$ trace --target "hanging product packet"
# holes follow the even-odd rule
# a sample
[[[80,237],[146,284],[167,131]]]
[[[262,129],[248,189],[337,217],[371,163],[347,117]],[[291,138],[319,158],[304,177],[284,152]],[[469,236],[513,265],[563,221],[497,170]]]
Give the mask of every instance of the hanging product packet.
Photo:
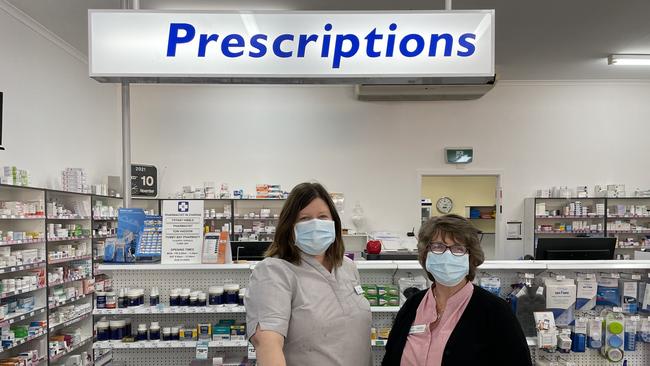
[[[597,299],[597,289],[598,285],[595,274],[579,274],[577,278],[577,289],[576,310],[581,311],[593,310],[595,308]]]
[[[536,328],[535,324],[534,313],[546,311],[546,300],[544,296],[544,287],[530,286],[532,287],[524,287],[519,290],[516,296],[516,304],[515,315],[519,321],[526,336],[529,337],[535,336]]]
[[[500,296],[501,288],[501,279],[498,277],[492,276],[488,276],[490,277],[484,277],[480,278],[479,282],[479,286],[484,289],[493,294],[496,296]]]
[[[597,294],[597,301],[596,305],[601,306],[616,307],[620,307],[621,303],[620,304],[621,298],[619,288],[619,284],[618,277],[614,274],[608,276],[601,276],[598,281]]]
[[[650,317],[645,318],[641,319],[639,329],[637,334],[638,338],[638,340],[643,342],[646,343],[650,343]]]
[[[647,278],[643,281],[639,283],[639,294],[638,299],[640,300],[639,307],[639,311],[643,313],[650,313],[650,273],[649,271]]]
[[[427,281],[423,276],[417,276],[415,277],[408,277],[400,278],[398,281],[399,290],[400,294],[400,304],[402,305],[412,296],[420,291],[428,288]]]
[[[627,314],[636,314],[638,311],[638,294],[640,275],[633,275],[631,279],[620,279],[619,284],[619,289],[621,296],[621,304],[623,312]]]
[[[573,279],[566,279],[561,276],[557,276],[555,279],[549,278],[545,280],[546,294],[546,308],[554,314],[555,322],[557,326],[564,326],[562,327],[573,325],[574,321],[574,313],[576,301],[576,286]]]

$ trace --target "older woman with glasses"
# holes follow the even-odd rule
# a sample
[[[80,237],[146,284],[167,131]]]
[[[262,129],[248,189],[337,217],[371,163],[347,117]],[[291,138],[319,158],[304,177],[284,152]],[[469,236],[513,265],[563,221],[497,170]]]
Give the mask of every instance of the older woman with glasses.
[[[519,323],[504,300],[472,284],[478,266],[483,263],[484,254],[480,246],[479,231],[465,218],[455,215],[447,215],[431,219],[421,227],[418,238],[419,262],[433,283],[430,289],[421,291],[407,300],[397,315],[387,343],[385,356],[381,365],[421,366],[480,365],[527,366],[532,364],[527,342]]]

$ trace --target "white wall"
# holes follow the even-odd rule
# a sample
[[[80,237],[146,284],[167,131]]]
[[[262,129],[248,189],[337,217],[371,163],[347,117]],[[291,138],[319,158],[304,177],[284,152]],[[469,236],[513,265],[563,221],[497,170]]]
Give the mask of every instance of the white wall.
[[[351,87],[279,86],[189,86],[157,85],[136,86],[133,91],[133,162],[157,164],[161,178],[161,193],[177,192],[184,185],[201,185],[204,181],[229,182],[232,188],[244,187],[250,193],[257,182],[280,183],[287,190],[300,181],[319,180],[330,190],[345,193],[348,211],[344,218],[349,224],[349,211],[358,200],[366,211],[370,230],[392,230],[404,232],[417,225],[419,214],[418,169],[456,171],[454,167],[445,166],[442,153],[444,146],[471,146],[475,148],[475,161],[467,170],[499,170],[503,172],[502,181],[504,210],[503,221],[523,218],[523,198],[532,196],[538,187],[621,182],[630,187],[650,188],[648,165],[650,125],[650,84],[612,83],[503,83],[480,100],[467,102],[360,102],[355,100]],[[498,239],[502,258],[514,258],[522,254],[522,243]]]
[[[14,165],[30,171],[32,178],[31,185],[58,189],[60,182],[60,171],[67,167],[79,167],[87,169],[89,183],[106,182],[106,175],[120,175],[121,160],[120,129],[117,88],[113,85],[102,85],[88,78],[88,66],[8,13],[5,9],[11,8],[0,0],[0,91],[4,92],[3,144],[7,150],[0,152],[0,165]]]

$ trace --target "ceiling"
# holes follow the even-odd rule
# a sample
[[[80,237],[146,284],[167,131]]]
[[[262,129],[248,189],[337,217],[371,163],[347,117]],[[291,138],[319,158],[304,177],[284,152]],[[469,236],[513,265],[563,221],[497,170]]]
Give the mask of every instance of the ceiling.
[[[503,80],[570,80],[593,79],[650,79],[650,67],[620,67],[607,66],[605,58],[612,53],[650,53],[650,0],[546,0],[542,1],[526,0],[455,0],[453,4],[454,9],[496,9],[496,65],[498,77]],[[217,10],[437,10],[444,8],[444,0],[376,0],[370,1],[328,0],[140,0],[140,9]],[[87,9],[118,9],[122,3],[118,0],[0,0],[9,2],[24,12],[83,53],[87,55]]]

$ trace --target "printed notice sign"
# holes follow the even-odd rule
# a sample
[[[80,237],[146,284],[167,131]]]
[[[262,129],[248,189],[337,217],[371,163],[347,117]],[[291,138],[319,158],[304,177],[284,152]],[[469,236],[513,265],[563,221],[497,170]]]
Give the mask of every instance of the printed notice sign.
[[[163,200],[162,214],[163,222],[162,255],[161,264],[182,264],[201,263],[201,254],[203,239],[203,234],[204,216],[203,218],[204,202],[201,200]]]

